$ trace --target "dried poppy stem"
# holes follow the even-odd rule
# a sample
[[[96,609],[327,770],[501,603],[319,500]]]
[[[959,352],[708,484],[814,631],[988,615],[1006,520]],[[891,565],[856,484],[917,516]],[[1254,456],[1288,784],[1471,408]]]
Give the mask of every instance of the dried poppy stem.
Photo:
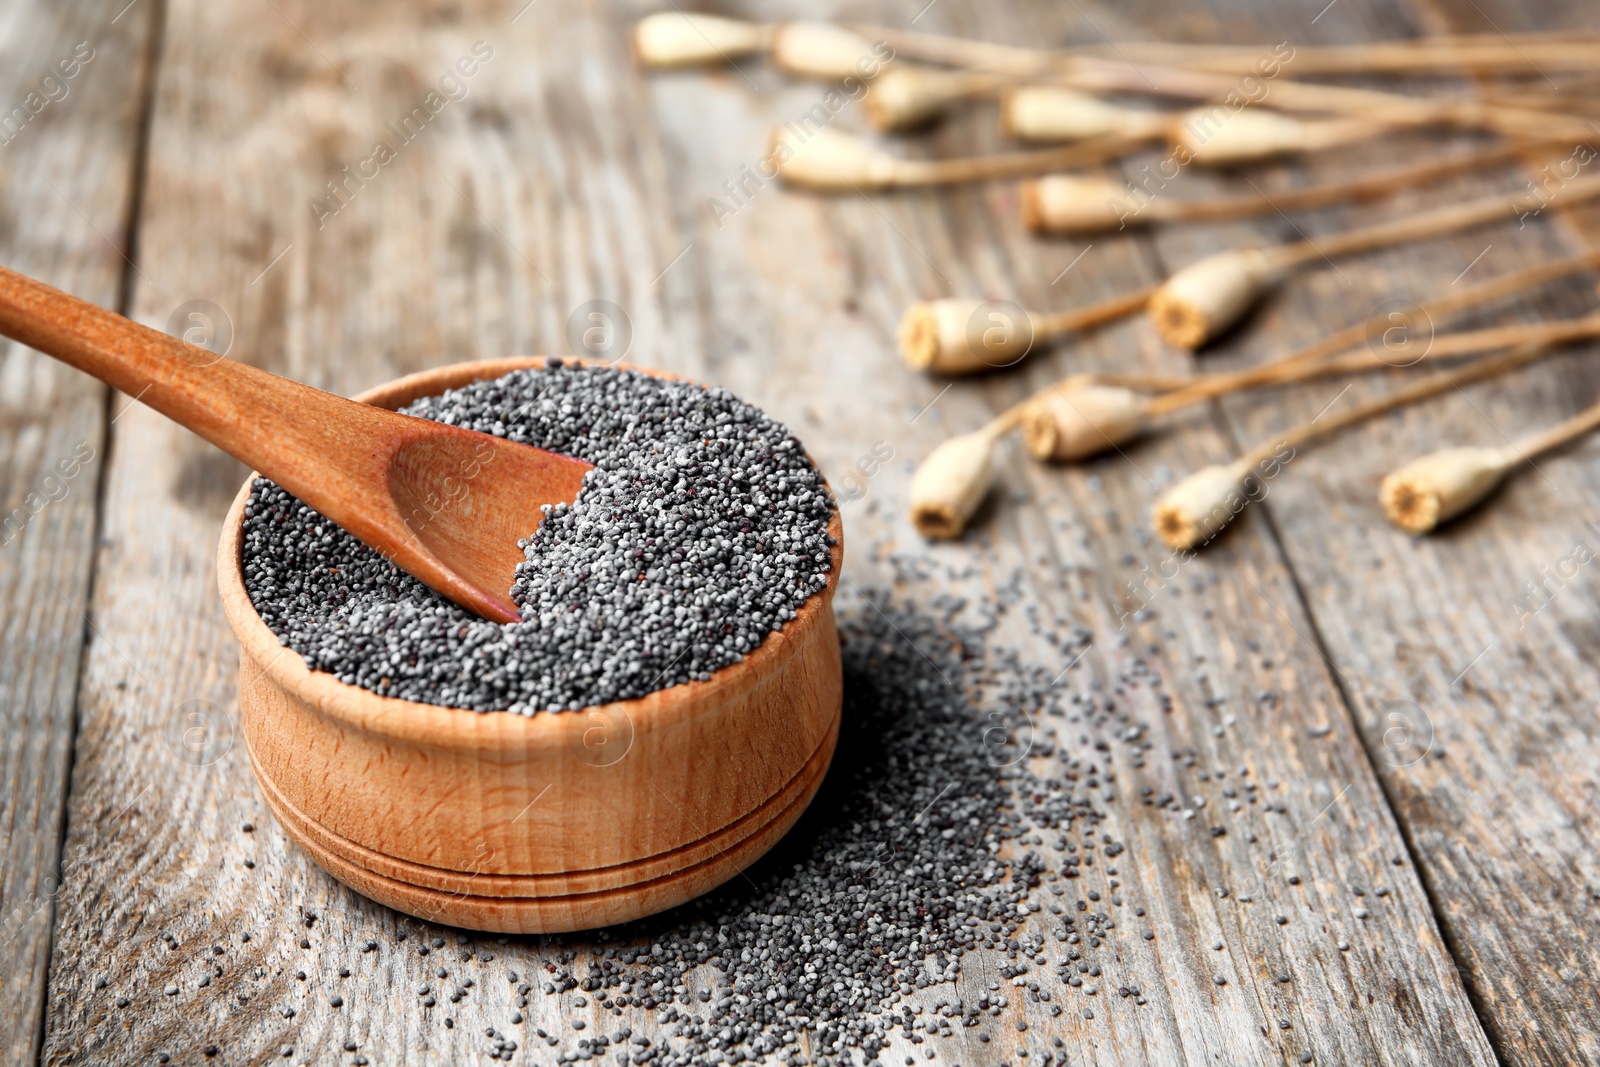
[[[1295,447],[1332,434],[1369,418],[1409,405],[1447,390],[1517,368],[1548,354],[1555,347],[1548,340],[1540,339],[1525,343],[1502,355],[1477,360],[1463,367],[1429,377],[1327,419],[1314,419],[1297,425],[1245,453],[1239,460],[1247,468],[1272,455],[1282,443]]]
[[[1408,96],[1396,93],[1299,82],[1280,76],[1253,109],[1240,105],[1224,111],[1215,101],[1237,98],[1238,85],[1227,77],[1196,70],[1137,68],[1083,58],[1052,74],[1029,78],[965,69],[966,82],[948,81],[939,101],[925,100],[918,120],[927,122],[958,102],[991,95],[1009,83],[1001,98],[1001,126],[1009,135],[1024,140],[1059,143],[1117,129],[1154,140],[1167,133],[1175,149],[1204,164],[1230,165],[1378,137],[1405,127],[1438,125],[1490,130],[1513,136],[1559,136],[1572,140],[1588,136],[1581,113],[1588,98],[1541,94],[1529,100]],[[1091,94],[1111,91],[1155,94],[1207,102],[1188,112],[1155,111],[1114,105]],[[1341,114],[1346,118],[1305,121],[1292,119],[1285,111]]]
[[[1161,61],[1155,50],[1142,66],[1127,61],[1126,45],[1115,58],[1020,49],[871,27],[805,22],[765,25],[712,16],[667,12],[646,17],[636,25],[633,40],[636,57],[646,66],[675,67],[728,61],[767,50],[777,65],[797,75],[834,79],[875,77],[900,55],[1017,78],[1045,76],[1083,90],[1147,92],[1201,100],[1223,98],[1237,89],[1232,78],[1252,71],[1272,49],[1212,54],[1193,51],[1185,69],[1149,65]],[[1273,88],[1275,108],[1360,114],[1388,125],[1445,124],[1496,130],[1513,135],[1541,133],[1583,139],[1589,132],[1586,121],[1536,108],[1520,108],[1458,100],[1430,100],[1396,94],[1276,79]],[[1585,43],[1546,42],[1504,46],[1499,53],[1488,47],[1405,47],[1387,60],[1391,69],[1412,73],[1427,70],[1517,72],[1546,68],[1592,70],[1593,50]],[[1297,72],[1318,73],[1315,50],[1296,52]]]
[[[1359,322],[1341,329],[1283,358],[1251,368],[1205,376],[1186,387],[1156,398],[1151,405],[1156,414],[1188,405],[1192,395],[1201,399],[1234,389],[1272,381],[1277,377],[1300,367],[1312,365],[1362,344],[1371,328],[1369,322]],[[1416,313],[1429,322],[1483,306],[1503,298],[1600,265],[1600,251],[1553,261],[1451,292],[1416,306]]]
[[[897,333],[897,348],[910,368],[936,374],[958,376],[1012,367],[1040,345],[1131,314],[1147,303],[1154,290],[1144,289],[1087,307],[1051,314],[1026,311],[1000,301],[988,302],[972,298],[950,298],[912,303],[903,314]],[[1155,414],[1189,404],[1191,389],[1200,400],[1224,392],[1268,382],[1296,368],[1341,354],[1364,343],[1370,326],[1365,322],[1351,325],[1281,359],[1257,367],[1187,379],[1187,384],[1151,402]],[[1449,293],[1416,307],[1417,313],[1430,322],[1599,265],[1599,251],[1548,262]]]
[[[1333,147],[1389,133],[1396,124],[1365,115],[1310,121],[1263,108],[1241,109],[1222,118],[1205,108],[1187,112],[1171,112],[1121,107],[1084,92],[1063,86],[1031,85],[1008,90],[1001,98],[1000,119],[1003,131],[1014,138],[1036,142],[1067,142],[1121,131],[1125,136],[1169,140],[1184,163],[1231,166]]]
[[[1173,346],[1195,350],[1234,324],[1263,294],[1290,271],[1306,263],[1446,235],[1502,218],[1507,214],[1507,200],[1502,194],[1490,196],[1340,233],[1274,247],[1237,249],[1206,257],[1175,272],[1151,297],[1147,308],[1159,334]],[[1540,202],[1539,210],[1552,205],[1569,206],[1600,195],[1600,174],[1575,179]]]
[[[1280,77],[1272,80],[1264,98],[1275,110],[1329,113],[1364,117],[1393,126],[1438,125],[1487,130],[1515,137],[1559,137],[1584,142],[1594,134],[1586,119],[1544,111],[1492,106],[1478,100],[1418,97],[1383,91],[1298,82]],[[1051,81],[1084,91],[1145,93],[1204,101],[1238,98],[1239,88],[1235,78],[1198,71],[1134,65],[1127,63],[1084,58],[1073,60],[1051,76]],[[1193,115],[1191,122],[1202,113],[1219,126],[1250,112],[1243,103],[1233,106],[1212,103]]]
[[[1046,83],[1085,93],[1120,92],[1153,94],[1206,102],[1184,114],[1173,116],[1175,151],[1186,152],[1205,162],[1223,163],[1262,158],[1262,142],[1281,141],[1279,152],[1310,150],[1347,140],[1378,136],[1403,127],[1442,126],[1491,131],[1514,137],[1553,137],[1582,142],[1594,134],[1585,118],[1542,107],[1526,108],[1457,98],[1419,97],[1381,91],[1274,79],[1254,108],[1239,102],[1238,85],[1229,77],[1191,70],[1145,67],[1081,58],[1049,76]],[[1281,112],[1306,112],[1347,116],[1343,125],[1331,120],[1296,125]],[[1125,109],[1130,116],[1147,116],[1152,113]],[[1354,119],[1367,120],[1369,127],[1353,123]],[[1233,105],[1215,103],[1232,99]]]
[[[1508,35],[1488,34],[1382,41],[1346,46],[1295,48],[1292,61],[1297,73],[1316,74],[1427,73],[1537,73],[1540,67],[1581,71],[1593,69],[1596,35],[1586,32],[1555,34]],[[1123,42],[1085,49],[1049,50],[995,44],[876,25],[851,24],[858,34],[887,41],[899,55],[922,62],[1030,75],[1050,71],[1067,62],[1085,59],[1167,65],[1232,76],[1251,72],[1264,55],[1275,55],[1273,44],[1219,46],[1160,42]]]
[[[1329,113],[1363,117],[1389,127],[1435,125],[1490,130],[1512,136],[1546,136],[1585,140],[1593,133],[1585,119],[1537,108],[1531,109],[1492,104],[1476,99],[1421,97],[1382,91],[1300,82],[1277,76],[1264,96],[1275,110]],[[1126,92],[1204,101],[1236,99],[1239,94],[1238,76],[1074,55],[1045,65],[1035,63],[975,69],[1009,70],[1016,75],[1088,92]],[[1224,111],[1222,105],[1211,103],[1189,118],[1190,122],[1203,113],[1213,124],[1220,118],[1234,119],[1249,112],[1241,104]],[[1257,53],[1251,62],[1259,62],[1263,53]]]
[[[1291,366],[1286,361],[1263,369],[1274,371],[1246,378],[1233,374],[1196,376],[1183,388],[1152,399],[1147,408],[1152,416],[1171,412],[1201,401],[1256,387],[1279,387],[1325,377],[1389,369],[1403,369],[1429,361],[1476,355],[1534,341],[1554,347],[1600,336],[1600,312],[1575,319],[1518,324],[1438,335],[1414,360],[1400,364],[1369,351],[1352,352],[1345,356]]]
[[[1587,75],[1566,78],[1561,86],[1553,87],[1542,78],[1530,84],[1516,84],[1494,83],[1484,86],[1480,100],[1493,106],[1563,111],[1575,114],[1592,114],[1596,105],[1595,94],[1600,88],[1600,75],[1590,71]]]
[[[1445,177],[1499,164],[1545,144],[1509,143],[1364,177],[1282,192],[1269,199],[1262,194],[1201,200],[1148,199],[1122,182],[1097,176],[1073,174],[1049,175],[1023,182],[1020,196],[1023,224],[1034,232],[1055,234],[1090,233],[1158,222],[1173,223],[1235,219],[1283,211],[1297,211],[1388,196],[1403,189],[1427,184]]]
[[[1144,307],[1155,288],[1151,287],[1082,308],[1047,314],[1023,310],[1008,303],[967,298],[950,298],[912,303],[903,314],[897,332],[897,347],[904,362],[913,369],[941,375],[964,375],[1013,366],[1042,344],[1130,315]]]
[[[633,33],[637,58],[646,65],[665,67],[714,63],[770,50],[780,62],[797,56],[803,61],[786,69],[805,74],[814,73],[818,60],[835,56],[841,43],[848,49],[855,39],[888,39],[909,57],[949,66],[971,66],[1030,72],[1048,68],[1069,52],[1046,52],[868,26],[808,22],[765,24],[714,15],[674,11],[654,13],[639,20]],[[1535,64],[1560,69],[1591,69],[1593,54],[1585,51],[1583,34],[1561,35],[1463,36],[1377,42],[1362,45],[1296,50],[1295,62],[1306,73],[1417,73],[1432,69],[1484,72],[1523,72],[1536,70]],[[1223,73],[1238,73],[1254,64],[1271,46],[1218,46],[1131,42],[1113,47],[1109,54]],[[831,74],[838,66],[823,64],[823,74]]]
[[[1414,534],[1425,533],[1471,509],[1491,494],[1513,469],[1600,428],[1600,403],[1574,416],[1502,448],[1457,447],[1439,450],[1409,463],[1386,476],[1380,484],[1379,503],[1388,518],[1403,529]]]
[[[1398,368],[1373,352],[1360,352],[1341,358],[1274,368],[1279,373],[1246,379],[1236,375],[1209,375],[1190,378],[1178,389],[1156,397],[1143,396],[1141,386],[1084,376],[1068,379],[1038,391],[1025,406],[1020,424],[1024,444],[1036,459],[1059,462],[1078,461],[1119,446],[1151,430],[1158,417],[1202,401],[1258,387],[1280,387],[1323,377]],[[1434,338],[1428,351],[1406,366],[1415,366],[1424,361],[1478,354],[1534,341],[1551,346],[1600,336],[1600,313],[1578,319],[1467,331]]]
[[[1545,430],[1528,436],[1514,443],[1511,447],[1523,460],[1532,459],[1563,446],[1600,426],[1600,404],[1596,404],[1583,412]]]
[[[865,140],[823,126],[809,131],[791,124],[774,128],[769,137],[768,159],[785,183],[821,192],[836,193],[956,184],[1029,176],[1101,162],[1126,154],[1143,142],[1116,135],[1089,140],[1059,148],[956,159],[920,160],[898,158]]]
[[[1600,312],[1581,318],[1534,323],[1525,323],[1452,333],[1435,337],[1425,351],[1416,358],[1416,363],[1479,354],[1516,345],[1534,342],[1557,346],[1600,336]],[[1316,365],[1295,370],[1266,384],[1288,384],[1316,378],[1388,368],[1394,370],[1395,364],[1372,352],[1357,352]]]
[[[1503,218],[1507,215],[1508,200],[1505,194],[1492,194],[1468,202],[1319,238],[1316,242],[1308,240],[1284,246],[1275,254],[1276,265],[1292,267],[1327,256],[1346,255],[1449,234]],[[1573,180],[1552,194],[1552,203],[1544,206],[1568,207],[1600,195],[1600,174]]]
[[[1153,512],[1153,529],[1170,548],[1191,551],[1217,535],[1250,501],[1247,483],[1259,466],[1266,470],[1287,462],[1301,446],[1333,434],[1372,417],[1424,400],[1441,392],[1523,366],[1549,352],[1547,343],[1532,342],[1499,356],[1480,359],[1464,367],[1430,377],[1329,418],[1320,417],[1297,425],[1239,456],[1233,463],[1208,466],[1178,483],[1158,501]]]
[[[1346,46],[1301,48],[1295,51],[1293,63],[1297,74],[1425,74],[1536,72],[1540,66],[1560,70],[1588,70],[1593,68],[1595,40],[1547,39],[1515,45],[1495,36],[1475,40],[1442,41],[1435,39],[1383,42]],[[1271,46],[1263,46],[1253,50],[1235,47],[1211,56],[1162,55],[1167,46],[1158,44],[1141,48],[1135,58],[1147,62],[1168,62],[1185,68],[1225,74],[1240,74],[1250,69]]]

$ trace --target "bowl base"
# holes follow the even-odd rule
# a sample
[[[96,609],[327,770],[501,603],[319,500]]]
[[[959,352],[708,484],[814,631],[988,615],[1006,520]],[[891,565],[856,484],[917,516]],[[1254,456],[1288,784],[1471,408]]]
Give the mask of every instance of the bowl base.
[[[498,933],[540,934],[592,929],[634,920],[675,907],[728,881],[760,858],[793,826],[816,793],[830,764],[841,724],[836,709],[830,730],[799,772],[764,804],[727,826],[673,851],[620,866],[552,875],[483,874],[432,867],[377,852],[333,832],[310,819],[281,793],[251,750],[250,755],[263,796],[283,830],[326,873],[357,892],[387,906],[429,922]]]

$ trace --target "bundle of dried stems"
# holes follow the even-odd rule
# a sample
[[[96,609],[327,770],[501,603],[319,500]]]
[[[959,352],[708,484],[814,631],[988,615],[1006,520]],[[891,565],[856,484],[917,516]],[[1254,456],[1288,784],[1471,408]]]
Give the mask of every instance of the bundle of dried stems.
[[[634,29],[634,51],[645,66],[670,67],[721,63],[760,53],[786,73],[852,86],[872,127],[893,135],[918,130],[970,101],[996,101],[1004,134],[1043,147],[966,158],[908,158],[823,123],[785,123],[768,140],[769,168],[787,185],[826,193],[856,193],[1019,178],[1023,226],[1039,234],[1096,234],[1155,224],[1202,223],[1381,199],[1467,172],[1521,163],[1552,149],[1565,154],[1516,195],[1496,194],[1277,246],[1228,248],[1181,268],[1160,284],[1066,311],[1036,312],[1006,301],[946,298],[913,303],[902,316],[896,344],[908,367],[935,374],[964,375],[1012,367],[1050,342],[1148,310],[1156,334],[1175,347],[1194,351],[1233,328],[1268,291],[1305,264],[1439,237],[1515,215],[1525,218],[1600,197],[1600,177],[1579,173],[1595,157],[1592,92],[1600,83],[1600,33],[1458,35],[1329,47],[1122,42],[1076,49],[1022,48],[869,25],[802,21],[770,24],[672,11],[646,17]],[[1298,449],[1366,419],[1526,364],[1562,346],[1600,337],[1600,316],[1519,323],[1434,335],[1434,323],[1600,265],[1595,253],[1552,262],[1442,294],[1410,309],[1404,345],[1378,344],[1385,331],[1361,321],[1270,363],[1234,371],[1182,376],[1081,374],[1053,383],[1003,412],[983,428],[940,444],[917,470],[910,488],[911,518],[927,538],[959,538],[990,489],[1003,440],[1015,430],[1036,459],[1068,463],[1125,445],[1184,407],[1247,390],[1282,388],[1321,378],[1474,358],[1359,405],[1291,427],[1228,463],[1208,466],[1173,485],[1154,508],[1154,530],[1171,548],[1189,552],[1215,536]],[[1457,128],[1498,135],[1501,140],[1384,171],[1288,191],[1196,199],[1152,195],[1142,186],[1083,171],[1166,141],[1174,165],[1248,166],[1287,155],[1323,150],[1419,127]],[[1426,532],[1482,502],[1512,470],[1600,426],[1600,404],[1508,447],[1447,447],[1385,476],[1378,495],[1385,515],[1408,532]],[[1473,96],[1407,93],[1298,80],[1311,75],[1463,75],[1500,79]],[[1130,104],[1127,95],[1199,102],[1186,112]],[[1573,74],[1560,90],[1543,75],[1551,69]]]

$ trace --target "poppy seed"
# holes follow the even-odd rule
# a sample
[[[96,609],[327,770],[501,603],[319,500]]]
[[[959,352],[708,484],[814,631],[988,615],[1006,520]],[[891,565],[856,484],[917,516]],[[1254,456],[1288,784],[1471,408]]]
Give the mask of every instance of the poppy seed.
[[[404,412],[573,456],[595,464],[574,501],[547,508],[545,521],[523,543],[526,556],[509,591],[525,621],[504,625],[479,618],[436,594],[268,480],[257,478],[244,514],[244,585],[264,622],[314,669],[382,695],[480,711],[507,710],[526,715],[633,698],[710,674],[741,659],[826,584],[831,566],[829,523],[834,504],[818,471],[786,427],[722,389],[654,378],[640,372],[553,362],[544,369],[520,371],[417,401]],[[468,497],[474,477],[496,477],[487,469],[464,471],[456,483]]]

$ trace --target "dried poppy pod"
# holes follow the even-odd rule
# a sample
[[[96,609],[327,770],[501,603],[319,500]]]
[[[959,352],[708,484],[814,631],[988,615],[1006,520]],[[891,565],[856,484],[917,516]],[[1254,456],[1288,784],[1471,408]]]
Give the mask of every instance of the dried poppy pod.
[[[1213,254],[1179,270],[1157,289],[1149,302],[1149,313],[1161,337],[1173,346],[1193,350],[1219,335],[1236,322],[1282,275],[1279,257],[1260,248],[1244,248]]]
[[[1154,140],[1165,135],[1171,117],[1164,113],[1129,109],[1110,104],[1093,95],[1066,88],[1050,86],[1023,86],[1008,91],[1002,99],[1000,114],[1002,127],[1007,134],[1018,139],[1040,142],[1065,142],[1112,135]]]
[[[880,131],[897,133],[918,129],[941,117],[952,104],[990,90],[998,83],[996,78],[969,72],[944,70],[898,64],[891,67],[873,81],[864,101],[867,117]]]
[[[1327,417],[1322,415],[1288,428],[1227,465],[1211,465],[1182,480],[1159,499],[1152,516],[1155,531],[1169,547],[1189,551],[1211,539],[1250,502],[1255,486],[1246,486],[1247,479],[1272,479],[1306,444],[1347,429],[1363,421],[1480,380],[1521,367],[1547,354],[1554,346],[1548,338],[1523,343],[1502,355],[1480,359],[1452,371],[1433,375]],[[1488,489],[1478,481],[1491,468],[1492,450],[1464,449],[1429,457],[1395,474],[1410,476],[1393,483],[1396,499],[1416,521],[1425,522],[1433,500],[1440,507],[1431,522],[1458,511],[1483,497]],[[1505,456],[1519,459],[1556,446],[1600,425],[1600,404],[1590,410],[1505,450]]]
[[[775,128],[771,135],[769,158],[778,175],[790,184],[827,192],[950,184],[1022,177],[1100,162],[1126,152],[1127,142],[1111,137],[1063,147],[951,159],[925,160],[897,158],[867,141],[824,126],[812,129],[791,122]]]
[[[1211,539],[1241,511],[1247,502],[1243,484],[1248,468],[1236,463],[1207,466],[1183,479],[1161,496],[1153,512],[1154,530],[1167,546],[1176,550],[1191,550]]]
[[[963,375],[1008,366],[1026,356],[1037,336],[1038,317],[1009,302],[959,298],[914,302],[903,314],[897,333],[897,346],[904,362],[913,369],[944,375]]]
[[[911,519],[924,537],[935,540],[948,540],[958,538],[990,489],[994,477],[993,452],[1002,428],[992,425],[985,429],[950,439],[934,450],[916,471],[910,489]]]
[[[1453,204],[1372,225],[1265,249],[1239,249],[1208,256],[1176,272],[1149,300],[1149,311],[1161,336],[1174,346],[1196,349],[1228,328],[1284,273],[1314,260],[1353,254],[1441,236],[1506,218],[1507,202],[1497,194],[1462,203]],[[1570,206],[1600,197],[1600,174],[1576,177],[1554,192],[1544,206],[1555,203]]]
[[[1118,230],[1133,222],[1155,221],[1175,217],[1176,202],[1156,199],[1140,204],[1131,199],[1123,182],[1093,175],[1055,174],[1025,181],[1021,184],[1020,201],[1024,225],[1032,232],[1055,234],[1095,233]]]
[[[1412,533],[1425,533],[1474,506],[1487,497],[1511,469],[1593,432],[1600,424],[1600,404],[1596,404],[1554,426],[1522,438],[1504,448],[1459,447],[1440,450],[1416,460],[1387,475],[1381,483],[1379,498],[1385,514],[1400,527]],[[1559,340],[1549,339],[1524,343],[1517,351],[1532,356]],[[1513,361],[1516,353],[1501,360]]]
[[[1031,312],[1010,301],[952,298],[912,303],[902,316],[896,342],[903,359],[910,368],[938,374],[961,375],[1013,366],[1039,344],[1129,315],[1144,306],[1153,290],[1145,289],[1082,308],[1050,314]]]
[[[667,68],[717,63],[763,51],[767,48],[771,31],[767,26],[740,20],[711,15],[691,14],[673,11],[653,14],[639,20],[634,27],[633,44],[636,58],[646,66]]]
[[[1195,109],[1176,118],[1170,126],[1173,151],[1186,153],[1191,161],[1208,166],[1231,166],[1265,160],[1280,156],[1327,148],[1372,137],[1385,131],[1388,127],[1367,119],[1357,118],[1306,121],[1278,112],[1256,108],[1230,111],[1220,107]]]
[[[1496,488],[1519,457],[1507,448],[1457,447],[1440,450],[1412,461],[1384,477],[1380,485],[1379,500],[1386,516],[1402,529],[1415,534],[1425,533],[1478,504]]]
[[[819,191],[839,193],[892,187],[913,163],[898,159],[865,140],[824,127],[809,132],[791,125],[776,127],[771,134],[768,155],[784,182]]]
[[[848,77],[872,77],[886,61],[866,38],[841,26],[824,22],[791,22],[779,26],[770,34],[770,58],[776,66],[794,75],[836,81]]]
[[[1020,426],[1022,437],[1030,454],[1037,459],[1064,462],[1078,461],[1123,444],[1140,435],[1148,426],[1149,399],[1130,389],[1083,381],[1063,383],[1043,391],[1023,410]]]

